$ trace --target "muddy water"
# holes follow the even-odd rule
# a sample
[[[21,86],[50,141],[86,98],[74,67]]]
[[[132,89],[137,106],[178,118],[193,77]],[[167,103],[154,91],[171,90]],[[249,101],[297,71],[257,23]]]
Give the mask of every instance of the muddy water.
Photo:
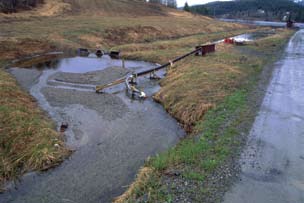
[[[153,102],[151,97],[159,88],[157,81],[151,81],[143,77],[138,81],[149,97],[146,101],[131,100],[126,94],[123,85],[119,85],[104,94],[96,94],[93,90],[94,85],[84,83],[93,81],[103,83],[110,79],[118,78],[132,71],[138,71],[156,66],[145,62],[125,61],[125,69],[121,68],[122,60],[113,60],[105,56],[100,59],[92,56],[88,58],[77,57],[57,60],[55,63],[41,64],[37,67],[33,67],[29,69],[19,68],[11,68],[10,72],[16,77],[20,84],[36,98],[40,105],[57,123],[68,122],[70,126],[66,132],[66,138],[68,146],[75,150],[72,156],[58,167],[47,172],[27,174],[15,187],[10,187],[8,191],[0,196],[0,202],[33,203],[49,202],[53,203],[72,202],[83,203],[110,202],[112,198],[120,195],[133,180],[138,170],[143,164],[145,159],[167,149],[175,144],[185,133],[180,127],[164,110],[160,105]],[[77,79],[81,84],[73,83]],[[64,79],[71,79],[66,83]],[[159,73],[161,77],[163,73]]]

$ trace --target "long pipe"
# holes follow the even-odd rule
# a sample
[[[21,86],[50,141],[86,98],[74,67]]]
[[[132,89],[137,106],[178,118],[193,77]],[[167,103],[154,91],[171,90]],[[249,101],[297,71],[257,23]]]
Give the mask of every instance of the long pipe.
[[[155,68],[144,71],[137,73],[133,74],[137,76],[142,76],[150,73],[153,72],[157,71],[171,65],[171,64],[179,61],[185,58],[202,50],[201,46],[200,48],[196,49],[195,50],[188,53],[184,55],[174,59],[175,60],[170,61],[167,63],[163,65],[161,65]],[[111,83],[104,85],[96,86],[96,92],[102,91],[101,90],[118,84],[123,83],[126,79],[128,77],[124,77],[124,78],[119,79]]]
[[[172,61],[165,64],[157,67],[155,68],[140,72],[134,75],[140,76],[148,74],[152,72],[157,71],[171,65],[171,63],[175,63],[187,57],[188,56],[189,56],[200,51],[202,49],[200,48],[197,49],[188,53],[173,60]]]

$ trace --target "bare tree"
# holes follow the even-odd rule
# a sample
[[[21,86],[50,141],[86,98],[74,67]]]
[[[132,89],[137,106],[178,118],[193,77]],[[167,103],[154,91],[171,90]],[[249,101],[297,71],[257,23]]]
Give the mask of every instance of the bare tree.
[[[43,0],[0,0],[0,12],[4,12],[9,13],[18,11],[16,10],[19,9],[31,9],[29,8],[34,7],[38,5],[36,4],[43,3]]]

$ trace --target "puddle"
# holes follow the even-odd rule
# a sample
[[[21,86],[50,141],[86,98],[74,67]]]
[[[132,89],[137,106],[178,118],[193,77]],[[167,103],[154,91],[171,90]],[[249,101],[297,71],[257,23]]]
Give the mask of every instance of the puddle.
[[[265,32],[259,32],[247,33],[235,36],[233,37],[229,37],[231,38],[238,42],[246,42],[253,41],[267,37],[271,35],[275,34],[275,31],[269,31]],[[224,42],[224,39],[220,40],[215,42],[215,43],[219,43]]]
[[[129,72],[146,70],[156,66],[156,64],[136,61],[125,61],[125,68],[122,68],[122,60],[114,60],[106,56],[98,58],[91,55],[87,58],[83,57],[59,58],[50,60],[35,58],[40,63],[32,66],[30,59],[23,63],[19,62],[19,66],[27,68],[10,68],[9,72],[15,76],[18,82],[36,98],[39,104],[52,118],[58,125],[58,131],[62,123],[67,123],[69,127],[65,130],[66,142],[69,147],[76,150],[69,159],[56,168],[44,173],[35,173],[24,176],[21,182],[4,194],[0,195],[0,202],[49,202],[53,203],[67,201],[74,202],[111,202],[111,199],[119,195],[127,188],[123,187],[132,183],[138,170],[147,158],[174,146],[185,133],[175,120],[166,113],[162,106],[154,102],[151,96],[159,90],[158,81],[152,81],[145,77],[138,78],[139,87],[144,89],[149,98],[144,101],[131,100],[126,94],[124,84],[118,85],[108,89],[108,93],[96,94],[94,90],[95,84],[102,83],[119,78]],[[158,75],[163,77],[164,71],[158,71]]]
[[[274,32],[256,32],[252,33],[244,34],[233,37],[236,41],[252,41],[264,38],[269,36],[275,34]]]

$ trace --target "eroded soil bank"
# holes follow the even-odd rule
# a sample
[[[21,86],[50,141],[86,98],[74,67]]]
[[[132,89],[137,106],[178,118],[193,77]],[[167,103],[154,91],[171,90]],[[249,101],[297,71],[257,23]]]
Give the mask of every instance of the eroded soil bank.
[[[126,61],[125,68],[120,67],[122,62],[118,60],[112,60],[105,56],[100,59],[94,57],[84,58],[79,57],[60,60],[50,66],[44,65],[27,69],[13,68],[9,70],[17,79],[19,83],[37,99],[40,105],[59,125],[63,122],[67,122],[70,126],[65,133],[68,146],[75,150],[72,156],[57,168],[41,173],[27,174],[14,188],[10,187],[8,191],[0,196],[1,202],[22,202],[26,203],[43,202],[110,202],[112,198],[118,196],[124,191],[126,186],[132,182],[139,168],[148,157],[165,150],[174,145],[185,133],[173,118],[169,116],[160,105],[152,101],[151,97],[144,101],[131,100],[126,94],[123,86],[119,86],[104,94],[96,94],[94,88],[96,84],[104,84],[113,79],[117,79],[133,71],[154,67],[155,64],[142,62]],[[146,78],[141,78],[139,82],[149,96],[159,89],[157,82],[151,81]]]

